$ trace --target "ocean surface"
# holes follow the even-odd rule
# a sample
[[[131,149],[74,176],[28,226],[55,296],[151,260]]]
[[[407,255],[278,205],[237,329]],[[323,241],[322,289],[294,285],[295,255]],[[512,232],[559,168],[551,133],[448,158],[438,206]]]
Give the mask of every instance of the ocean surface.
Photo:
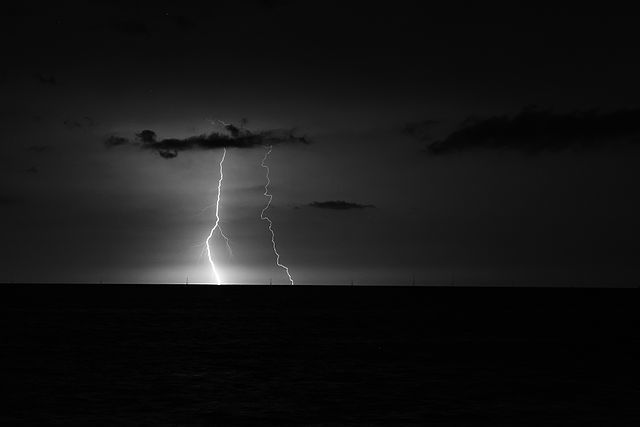
[[[0,358],[2,390],[0,425],[169,426],[640,426],[639,325],[638,289],[555,289],[382,287],[74,285],[4,285],[0,287]]]

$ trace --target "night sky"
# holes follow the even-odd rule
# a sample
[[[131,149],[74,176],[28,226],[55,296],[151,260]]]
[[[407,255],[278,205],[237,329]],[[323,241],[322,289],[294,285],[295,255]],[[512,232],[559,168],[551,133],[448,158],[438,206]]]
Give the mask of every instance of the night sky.
[[[259,215],[265,204],[264,145],[274,146],[268,161],[273,199],[270,210],[282,263],[288,266],[297,284],[400,284],[421,283],[635,285],[640,276],[639,259],[640,60],[637,32],[638,14],[606,3],[599,8],[451,2],[439,6],[422,2],[349,3],[333,1],[209,1],[206,6],[184,2],[90,2],[3,7],[0,26],[3,63],[0,67],[0,216],[3,226],[0,242],[0,282],[152,282],[213,282],[203,243],[215,222],[214,210],[221,157],[226,146],[220,219],[235,254],[230,258],[219,236],[211,240],[223,283],[289,283],[284,272],[275,265],[268,228]]]

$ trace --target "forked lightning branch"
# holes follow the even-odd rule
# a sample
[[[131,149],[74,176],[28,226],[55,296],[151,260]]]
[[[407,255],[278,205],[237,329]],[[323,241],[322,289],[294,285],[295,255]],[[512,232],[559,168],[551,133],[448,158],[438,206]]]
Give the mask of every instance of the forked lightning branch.
[[[220,286],[222,283],[214,258],[212,246],[212,239],[217,231],[225,241],[228,251],[232,256],[232,252],[229,239],[224,233],[220,221],[220,207],[224,176],[224,164],[227,152],[225,147],[219,164],[219,176],[217,188],[217,196],[215,206],[215,222],[205,242],[207,255],[212,271],[215,282]],[[272,151],[272,146],[265,146],[266,152],[261,162],[261,167],[265,169],[266,181],[263,194],[267,199],[266,206],[261,210],[260,219],[268,223],[268,227],[271,237],[271,244],[275,257],[275,262],[277,266],[283,269],[286,274],[291,285],[294,285],[294,281],[289,271],[288,267],[280,262],[280,255],[277,249],[276,242],[275,232],[273,228],[273,221],[265,214],[271,205],[273,195],[269,193],[270,177],[270,171],[269,167],[266,163],[268,157]]]

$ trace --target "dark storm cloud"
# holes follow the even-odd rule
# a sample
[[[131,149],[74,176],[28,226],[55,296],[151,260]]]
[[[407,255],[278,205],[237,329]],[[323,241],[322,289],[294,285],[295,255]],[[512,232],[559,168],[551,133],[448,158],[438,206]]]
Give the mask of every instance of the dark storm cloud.
[[[158,153],[160,156],[166,159],[171,159],[177,157],[178,154],[177,151],[173,150],[159,150]]]
[[[132,142],[128,139],[123,137],[117,136],[109,136],[104,142],[107,147],[114,147],[127,145],[131,143]]]
[[[155,132],[150,130],[144,130],[136,134],[136,138],[144,144],[153,144],[157,142],[157,136]]]
[[[223,124],[226,133],[216,132],[189,137],[182,139],[176,138],[158,139],[155,132],[147,129],[136,134],[134,140],[118,136],[109,136],[105,142],[108,147],[127,145],[136,145],[143,149],[155,151],[164,158],[175,158],[180,151],[195,150],[206,150],[228,148],[252,148],[258,146],[278,145],[284,143],[297,143],[306,144],[310,142],[306,136],[297,135],[295,129],[279,129],[254,132],[229,124]]]
[[[339,200],[335,200],[331,201],[315,201],[308,204],[308,206],[315,208],[323,209],[340,210],[360,209],[371,208],[375,208],[375,206],[370,204],[361,204]]]
[[[623,143],[638,143],[640,134],[640,109],[627,109],[608,112],[601,112],[597,110],[579,111],[563,114],[531,107],[513,116],[496,116],[484,119],[468,119],[459,130],[452,133],[444,139],[428,145],[427,150],[433,154],[443,154],[474,149],[514,149],[528,152],[555,151],[576,148],[582,149],[616,145]]]

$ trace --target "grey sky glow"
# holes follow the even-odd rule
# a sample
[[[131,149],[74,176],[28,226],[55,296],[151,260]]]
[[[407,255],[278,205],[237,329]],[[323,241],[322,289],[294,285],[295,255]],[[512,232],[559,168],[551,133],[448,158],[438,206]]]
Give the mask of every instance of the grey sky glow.
[[[299,283],[409,283],[414,275],[417,282],[529,283],[581,283],[618,284],[639,279],[640,205],[637,194],[639,147],[640,66],[635,31],[638,16],[626,10],[534,6],[517,8],[488,4],[459,7],[440,5],[425,11],[422,2],[401,1],[381,6],[339,2],[263,2],[246,0],[213,2],[207,6],[154,2],[9,6],[0,24],[5,61],[0,72],[0,130],[3,152],[0,158],[0,217],[5,228],[1,242],[0,282],[179,282],[212,282],[209,265],[202,256],[202,242],[211,228],[221,147],[227,147],[221,220],[236,252],[233,259],[220,252],[220,273],[226,283],[287,283],[282,271],[274,265],[269,234],[259,216],[264,203],[263,145],[275,145],[269,159],[273,200],[269,213],[277,227],[278,249]],[[213,125],[212,118],[222,120],[234,128]]]

